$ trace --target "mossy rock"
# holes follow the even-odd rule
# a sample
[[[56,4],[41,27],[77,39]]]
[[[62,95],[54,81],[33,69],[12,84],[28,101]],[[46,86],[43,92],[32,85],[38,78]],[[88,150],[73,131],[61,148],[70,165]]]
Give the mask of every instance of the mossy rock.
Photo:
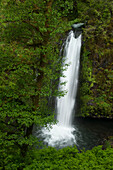
[[[113,148],[113,136],[110,136],[106,139],[105,140],[102,148],[103,150],[109,148]]]

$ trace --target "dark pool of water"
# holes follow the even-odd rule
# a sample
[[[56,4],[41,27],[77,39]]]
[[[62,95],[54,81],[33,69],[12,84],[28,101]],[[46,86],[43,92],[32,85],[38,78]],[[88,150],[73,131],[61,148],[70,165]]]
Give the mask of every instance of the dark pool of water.
[[[101,145],[103,145],[105,140],[110,136],[113,136],[113,120],[106,119],[102,119],[86,118],[75,118],[74,123],[73,121],[73,126],[75,130],[73,133],[75,137],[76,143],[72,141],[70,142],[69,140],[68,142],[63,144],[62,141],[58,141],[54,147],[56,147],[58,149],[68,146],[72,145],[76,145],[79,150],[85,149],[86,150],[91,149],[96,146]],[[34,135],[36,136],[48,146],[48,143],[43,141],[46,139],[43,134],[41,130],[37,130],[37,126],[34,130]],[[47,137],[49,137],[48,134]],[[62,135],[62,130],[61,133]]]
[[[74,123],[73,123],[76,130],[74,133],[77,144],[77,147],[80,149],[84,149],[82,148],[89,149],[93,148],[93,147],[98,145],[103,144],[103,142],[107,137],[112,136],[113,136],[113,120],[102,119],[86,118],[75,118]]]

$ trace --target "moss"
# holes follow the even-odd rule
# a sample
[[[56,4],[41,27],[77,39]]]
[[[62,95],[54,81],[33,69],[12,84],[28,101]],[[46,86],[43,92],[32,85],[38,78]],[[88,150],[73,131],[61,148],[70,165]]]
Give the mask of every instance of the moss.
[[[102,117],[113,118],[113,51],[112,47],[113,39],[113,15],[112,17],[113,9],[113,4],[111,1],[107,0],[106,1],[102,0],[94,1],[96,0],[87,1],[83,2],[80,0],[78,3],[79,18],[81,18],[81,21],[86,20],[84,21],[88,20],[86,26],[83,31],[83,47],[81,61],[81,69],[80,76],[81,88],[80,86],[81,110],[80,115],[85,116],[98,117]]]

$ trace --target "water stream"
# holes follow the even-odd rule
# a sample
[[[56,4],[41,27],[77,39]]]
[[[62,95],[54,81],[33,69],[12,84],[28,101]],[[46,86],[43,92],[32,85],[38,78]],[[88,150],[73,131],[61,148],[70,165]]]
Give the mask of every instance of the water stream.
[[[66,95],[63,97],[57,97],[56,102],[56,110],[58,123],[55,125],[53,125],[51,129],[45,128],[42,129],[42,133],[44,138],[45,136],[44,142],[51,146],[56,146],[64,147],[70,145],[76,144],[76,139],[74,134],[73,133],[77,130],[72,126],[73,112],[75,108],[76,98],[76,97],[78,82],[78,76],[80,59],[81,43],[81,35],[77,38],[75,38],[74,33],[75,32],[71,31],[68,36],[65,44],[64,53],[65,59],[64,66],[65,68],[65,64],[68,64],[69,65],[66,70],[63,71],[63,77],[60,77],[59,86],[59,90],[67,91]],[[66,82],[66,85],[60,85],[65,82]]]
[[[63,71],[63,75],[66,77],[60,77],[60,80],[59,89],[66,91],[67,89],[67,93],[64,97],[58,98],[57,99],[57,119],[59,123],[57,123],[61,126],[66,127],[71,127],[72,125],[72,117],[75,104],[76,100],[76,96],[78,83],[78,77],[79,67],[80,59],[81,41],[81,35],[76,39],[75,39],[73,31],[72,30],[69,34],[69,35],[67,38],[65,47],[64,51],[65,61],[64,66],[67,62],[69,65],[67,69],[68,70]],[[66,82],[66,85],[64,86],[60,85],[61,84],[64,82]]]

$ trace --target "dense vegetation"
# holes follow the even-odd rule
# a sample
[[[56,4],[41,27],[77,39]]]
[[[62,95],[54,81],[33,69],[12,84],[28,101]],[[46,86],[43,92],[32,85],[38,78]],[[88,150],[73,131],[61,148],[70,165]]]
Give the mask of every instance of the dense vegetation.
[[[97,146],[99,147],[95,147],[91,150],[83,151],[80,153],[77,149],[76,147],[69,147],[62,149],[58,150],[58,151],[54,148],[50,147],[36,151],[38,150],[33,151],[29,151],[23,164],[19,165],[15,159],[12,161],[9,160],[9,164],[6,167],[6,169],[16,169],[19,167],[21,168],[24,164],[25,162],[25,167],[22,169],[27,170],[41,170],[45,169],[50,170],[91,170],[112,170],[113,168],[113,148],[107,148],[106,150],[102,150],[102,146]]]
[[[57,150],[53,148],[49,148],[42,150],[41,150],[37,153],[38,152],[33,153],[35,154],[35,158],[33,162],[30,159],[28,160],[32,162],[31,165],[26,166],[25,170],[36,169],[43,170],[41,169],[60,170],[100,170],[112,170],[113,168],[113,149],[109,148],[104,151],[101,149],[101,146],[100,146],[93,148],[91,151],[89,150],[85,152],[83,151],[82,153],[78,153],[78,151],[75,146],[74,148],[68,147],[58,151]]]
[[[52,110],[48,105],[49,105],[48,101],[52,98],[57,96],[61,96],[63,92],[58,92],[57,88],[58,84],[58,79],[61,74],[60,73],[62,61],[59,57],[59,46],[61,46],[62,42],[60,42],[61,37],[70,27],[71,29],[71,24],[75,22],[73,17],[74,9],[73,1],[69,2],[49,0],[41,1],[43,0],[1,0],[0,3],[0,153],[1,165],[5,168],[13,159],[22,162],[27,153],[28,150],[34,146],[40,144],[32,135],[33,128],[34,124],[39,126],[43,126],[54,121],[54,114]],[[69,22],[68,13],[72,19],[71,18]]]
[[[78,17],[83,19],[82,20],[82,21],[86,21],[86,25],[84,29],[83,38],[83,49],[81,63],[81,86],[80,90],[81,102],[81,110],[80,115],[84,116],[113,118],[113,47],[113,12],[113,2],[110,0],[89,0],[91,1],[88,0],[84,1],[78,2]]]
[[[69,148],[57,151],[55,149],[51,148],[34,152],[33,147],[40,144],[36,138],[32,136],[32,132],[34,124],[38,124],[38,126],[46,125],[49,121],[51,124],[54,120],[54,114],[52,109],[49,105],[49,101],[54,97],[63,95],[65,93],[57,91],[58,79],[61,76],[60,71],[62,69],[61,57],[59,57],[59,48],[62,43],[62,39],[65,35],[65,32],[71,29],[71,25],[76,22],[87,22],[83,32],[83,41],[82,58],[81,62],[82,66],[81,71],[81,86],[80,90],[81,96],[81,115],[84,116],[112,117],[113,113],[113,89],[112,85],[113,81],[113,59],[112,54],[113,34],[112,30],[113,26],[113,3],[109,0],[84,0],[69,0],[71,1],[63,0],[1,0],[0,3],[0,165],[0,169],[42,169],[66,169],[75,168],[79,169],[84,167],[90,169],[93,167],[94,169],[107,167],[108,163],[111,169],[113,169],[113,164],[111,163],[112,155],[112,149],[104,151],[99,148],[79,154],[76,148]],[[96,156],[100,162],[96,163]],[[55,157],[57,158],[55,160],[51,159]],[[95,162],[92,162],[94,156]],[[108,158],[108,154],[110,154],[109,160]],[[106,158],[104,162],[102,158]]]

